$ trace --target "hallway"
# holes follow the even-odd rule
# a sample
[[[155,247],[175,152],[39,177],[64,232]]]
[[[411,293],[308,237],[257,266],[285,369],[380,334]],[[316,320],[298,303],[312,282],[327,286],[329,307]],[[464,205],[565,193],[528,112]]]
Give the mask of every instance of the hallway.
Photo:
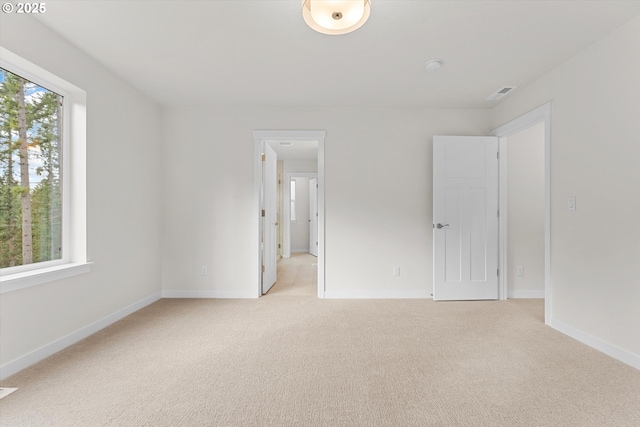
[[[277,265],[277,281],[266,295],[290,295],[317,296],[317,258],[309,253],[293,253],[291,258],[284,258],[279,261]]]

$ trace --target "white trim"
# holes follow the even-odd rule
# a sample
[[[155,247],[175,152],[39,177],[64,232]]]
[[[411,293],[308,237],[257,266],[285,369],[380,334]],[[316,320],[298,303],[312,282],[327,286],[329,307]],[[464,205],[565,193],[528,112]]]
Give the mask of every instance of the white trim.
[[[68,264],[67,260],[60,258],[62,259],[57,259],[48,261],[44,261],[30,264],[19,265],[11,267],[5,267],[0,269],[0,283],[4,283],[4,281],[22,273],[45,270],[54,267]],[[64,246],[64,240],[63,243]]]
[[[4,379],[48,357],[70,346],[95,333],[137,311],[157,301],[161,298],[161,294],[158,292],[102,318],[65,336],[9,362],[0,367],[0,379]]]
[[[635,354],[600,339],[555,319],[550,319],[549,326],[566,335],[579,341],[584,344],[589,346],[609,356],[635,368],[640,370],[640,355]]]
[[[41,67],[27,60],[7,49],[0,46],[0,63],[2,67],[44,88],[66,97],[69,93],[82,90],[63,79]]]
[[[545,298],[545,290],[513,290],[508,292],[507,297],[510,299],[541,299]]]
[[[253,255],[254,260],[253,264],[256,268],[254,276],[258,285],[255,293],[252,297],[257,298],[262,297],[262,288],[261,284],[262,278],[261,268],[262,264],[261,238],[262,234],[262,223],[260,214],[261,206],[262,180],[262,163],[261,159],[262,151],[262,140],[256,137],[254,131],[254,188],[253,211],[255,214],[253,226],[254,230],[253,233],[257,238],[257,248]]]
[[[1,294],[62,279],[90,272],[92,263],[68,263],[70,264],[57,265],[52,267],[42,268],[35,270],[31,270],[2,276],[1,280],[0,293]]]
[[[545,305],[545,323],[549,325],[552,318],[552,288],[551,265],[551,103],[549,102],[522,116],[494,130],[490,134],[500,138],[500,150],[505,146],[507,137],[540,123],[544,123],[545,167],[545,287],[544,291]],[[503,232],[500,236],[500,248],[499,268],[501,272],[501,299],[506,298],[507,244],[506,226],[507,220],[506,200],[508,196],[507,191],[506,163],[507,159],[506,151],[504,157],[501,150],[499,159],[500,177],[499,192],[500,206],[499,229]]]
[[[545,323],[551,322],[552,317],[552,284],[551,261],[551,208],[552,204],[551,199],[551,169],[552,165],[551,158],[551,105],[549,102],[548,108],[543,111],[545,127],[544,131],[545,147],[545,289]]]
[[[512,135],[529,128],[534,125],[545,121],[546,117],[551,111],[551,101],[503,125],[492,131],[490,135],[500,137]]]
[[[318,298],[325,298],[326,287],[325,278],[325,192],[325,153],[324,149],[325,145],[324,130],[323,133],[323,138],[318,140],[318,195],[318,212],[319,216],[318,221]]]
[[[18,388],[17,388],[4,387],[0,388],[0,399],[1,399],[18,390]]]
[[[261,282],[261,243],[262,228],[260,219],[262,176],[261,147],[264,141],[281,139],[290,140],[296,140],[317,141],[318,145],[318,217],[318,297],[324,299],[325,295],[325,218],[324,179],[324,146],[326,131],[284,130],[253,130],[254,156],[254,186],[253,209],[256,214],[253,226],[256,239],[253,257],[255,261],[256,283],[254,297],[262,297]]]
[[[508,298],[507,276],[508,256],[507,246],[508,238],[508,219],[508,207],[506,194],[508,194],[507,163],[508,156],[507,143],[507,138],[498,138],[499,152],[499,205],[498,207],[499,211],[498,230],[499,240],[499,250],[498,267],[500,272],[499,277],[499,299],[504,300]]]
[[[162,290],[162,298],[182,298],[195,299],[199,298],[212,299],[254,299],[256,295],[252,292],[229,291],[213,290],[205,290],[201,291],[193,290]]]
[[[291,221],[290,220],[290,202],[289,202],[282,212],[284,216],[283,221],[284,226],[283,231],[282,252],[283,258],[290,258],[291,253],[309,252],[309,249],[291,249],[291,223],[296,223]],[[289,183],[292,178],[302,177],[307,178],[317,178],[318,174],[314,172],[286,172],[285,177],[286,183]],[[284,200],[290,201],[290,188],[289,184],[283,186],[284,191],[283,196]]]
[[[330,299],[432,299],[431,292],[427,290],[384,290],[380,291],[362,290],[339,290],[337,291],[329,291],[325,292],[325,298]]]

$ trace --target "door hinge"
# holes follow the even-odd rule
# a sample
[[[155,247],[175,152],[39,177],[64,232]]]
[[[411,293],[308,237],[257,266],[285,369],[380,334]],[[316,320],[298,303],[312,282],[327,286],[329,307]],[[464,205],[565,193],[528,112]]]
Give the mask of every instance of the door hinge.
[[[262,153],[261,158],[262,161],[265,161],[266,160],[266,156],[265,153]]]
[[[265,267],[263,264],[262,269],[262,273],[266,272],[265,271]]]
[[[265,217],[265,212],[264,208],[261,212],[261,216],[264,217]]]

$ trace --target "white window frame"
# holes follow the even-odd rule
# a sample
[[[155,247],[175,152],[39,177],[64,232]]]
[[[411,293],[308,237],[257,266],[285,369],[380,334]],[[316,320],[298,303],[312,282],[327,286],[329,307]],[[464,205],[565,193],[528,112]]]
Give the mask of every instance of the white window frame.
[[[289,179],[289,201],[290,223],[297,224],[296,203],[296,181],[293,177]]]
[[[25,288],[89,272],[91,263],[87,263],[86,214],[86,92],[74,85],[4,48],[0,47],[0,66],[5,69],[30,81],[63,96],[63,127],[62,198],[63,219],[62,224],[62,259],[0,269],[0,294]]]

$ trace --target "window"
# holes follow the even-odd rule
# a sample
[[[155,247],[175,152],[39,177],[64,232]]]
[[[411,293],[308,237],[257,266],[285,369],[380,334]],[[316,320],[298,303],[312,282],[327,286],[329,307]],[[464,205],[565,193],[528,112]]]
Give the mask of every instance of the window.
[[[291,223],[296,223],[296,206],[295,201],[296,199],[295,195],[295,191],[296,187],[295,186],[296,182],[295,179],[291,179],[290,184],[290,219]]]
[[[86,92],[5,49],[0,47],[0,292],[5,292],[89,271],[86,259],[86,225],[85,169],[86,121],[85,114]]]
[[[45,88],[7,70],[0,68],[0,269],[62,259],[62,176],[61,172],[63,96]]]

